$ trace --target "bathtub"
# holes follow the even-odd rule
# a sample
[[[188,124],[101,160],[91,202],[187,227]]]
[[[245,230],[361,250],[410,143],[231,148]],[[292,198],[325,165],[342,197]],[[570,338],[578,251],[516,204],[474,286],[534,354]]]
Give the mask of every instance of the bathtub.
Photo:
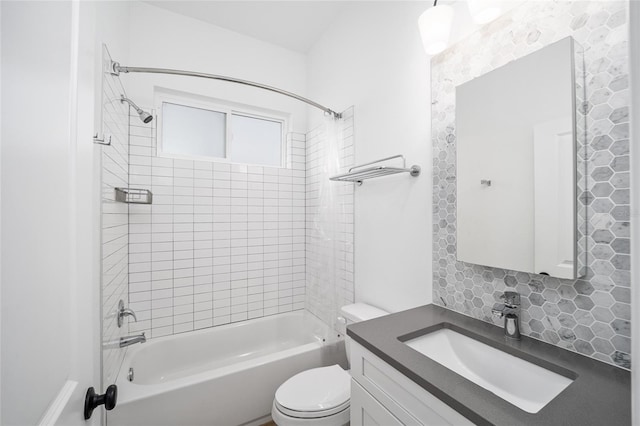
[[[310,368],[346,362],[343,341],[333,336],[326,325],[310,313],[301,310],[152,340],[146,343],[128,348],[117,380],[118,392],[117,406],[107,414],[107,426],[143,425],[156,426],[166,425],[177,426],[205,425],[212,426],[256,425],[269,421],[272,402],[277,387],[294,374]],[[133,381],[128,380],[129,369],[133,369]]]

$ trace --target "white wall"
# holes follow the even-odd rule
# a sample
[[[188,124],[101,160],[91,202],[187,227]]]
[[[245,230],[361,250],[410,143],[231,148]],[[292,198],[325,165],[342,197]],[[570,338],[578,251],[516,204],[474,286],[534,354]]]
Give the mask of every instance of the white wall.
[[[36,423],[52,399],[65,382],[70,370],[69,360],[72,354],[70,334],[62,330],[70,330],[70,278],[71,274],[68,178],[70,123],[69,97],[70,91],[71,3],[19,2],[4,2],[2,6],[2,107],[3,115],[2,138],[2,282],[2,418],[0,422],[5,425]]]
[[[370,2],[349,5],[308,54],[308,96],[339,111],[355,105],[355,145],[356,165],[396,154],[406,155],[408,165],[417,164],[423,168],[420,178],[411,178],[408,174],[369,181],[355,191],[355,296],[357,301],[366,302],[391,311],[397,311],[431,302],[431,170],[429,65],[418,32],[417,19],[426,6],[422,3],[404,2]],[[312,110],[310,114],[310,129],[321,122],[321,115]]]
[[[102,43],[106,44],[112,57],[122,62],[128,62],[129,58],[130,44],[130,34],[129,30],[131,18],[131,2],[109,1],[95,1],[95,40],[97,52],[96,59],[96,66],[100,66],[102,62],[101,49]],[[96,81],[98,85],[96,89],[96,93],[100,93],[101,79],[96,74]]]
[[[170,68],[224,75],[258,82],[303,95],[306,89],[305,56],[301,54],[191,18],[180,15],[140,2],[131,4],[130,49],[130,59],[128,64],[115,56],[123,65]],[[206,80],[190,77],[143,74],[130,74],[122,77],[129,95],[136,103],[148,106],[153,104],[153,86],[155,85],[280,111],[292,113],[293,131],[306,133],[306,105],[293,99],[258,89],[225,82]]]

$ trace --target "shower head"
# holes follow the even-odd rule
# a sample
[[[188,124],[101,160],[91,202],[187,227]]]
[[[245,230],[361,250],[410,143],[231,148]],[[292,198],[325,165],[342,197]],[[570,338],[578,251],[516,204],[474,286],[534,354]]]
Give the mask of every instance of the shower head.
[[[137,106],[134,102],[127,98],[123,95],[121,95],[121,102],[123,103],[125,102],[135,109],[139,116],[141,121],[146,124],[147,123],[151,122],[153,120],[153,116],[149,113],[146,112]]]
[[[149,113],[146,112],[142,110],[141,109],[138,113],[140,117],[140,118],[144,123],[148,123],[152,121],[153,120],[153,116]]]

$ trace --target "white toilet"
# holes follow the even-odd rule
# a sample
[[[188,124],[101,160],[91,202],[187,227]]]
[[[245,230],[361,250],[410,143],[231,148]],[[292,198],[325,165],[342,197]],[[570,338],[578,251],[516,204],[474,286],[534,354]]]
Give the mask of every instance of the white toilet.
[[[272,419],[279,426],[340,426],[350,423],[350,386],[351,378],[349,372],[344,370],[338,365],[310,369],[297,374],[286,381],[277,389],[272,408]],[[380,317],[389,314],[383,310],[361,303],[357,303],[341,307],[341,314],[348,324]],[[350,337],[345,337],[345,345],[349,361],[349,345]]]

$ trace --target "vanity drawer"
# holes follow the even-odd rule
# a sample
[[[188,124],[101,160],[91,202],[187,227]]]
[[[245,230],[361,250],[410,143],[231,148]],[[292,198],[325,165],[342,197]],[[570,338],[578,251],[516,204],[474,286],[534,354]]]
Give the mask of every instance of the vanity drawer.
[[[351,426],[405,426],[400,421],[356,382],[352,378],[351,391],[351,400],[350,404],[351,416]]]
[[[408,425],[418,425],[433,426],[450,425],[461,426],[474,425],[470,421],[408,378],[362,346],[352,340],[351,345],[351,370],[352,378],[377,400],[403,424]]]

